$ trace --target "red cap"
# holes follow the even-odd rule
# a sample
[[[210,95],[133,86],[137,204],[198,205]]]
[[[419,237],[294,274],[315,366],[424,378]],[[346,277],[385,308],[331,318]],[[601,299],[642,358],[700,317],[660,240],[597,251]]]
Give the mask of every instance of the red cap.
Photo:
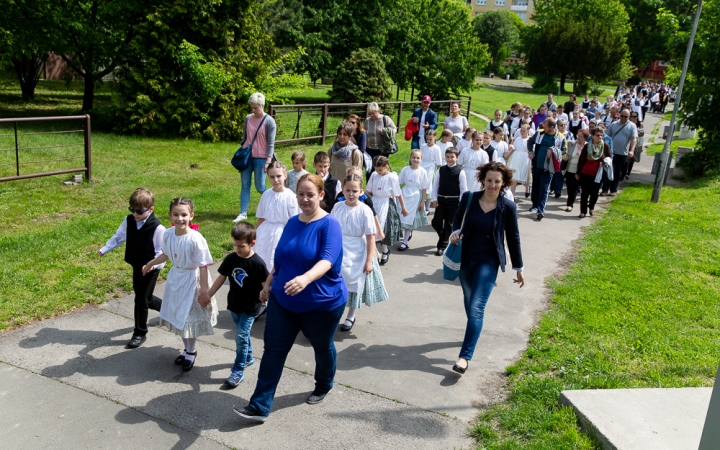
[[[422,97],[422,102],[431,102],[432,100],[430,96],[428,95],[426,95]]]

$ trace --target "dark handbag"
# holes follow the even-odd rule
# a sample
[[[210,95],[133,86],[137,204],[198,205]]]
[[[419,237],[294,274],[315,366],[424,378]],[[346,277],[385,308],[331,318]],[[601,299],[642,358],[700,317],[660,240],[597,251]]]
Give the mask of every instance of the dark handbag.
[[[567,168],[568,164],[568,160],[562,160],[560,165],[560,169],[561,171],[565,171]]]
[[[250,158],[252,154],[252,147],[256,139],[257,135],[265,120],[268,114],[265,114],[262,119],[255,132],[255,134],[249,146],[240,147],[234,154],[231,160],[231,164],[239,171],[241,172],[245,170],[249,167]]]
[[[461,263],[462,247],[462,240],[459,239],[456,244],[450,243],[443,254],[443,277],[445,280],[454,281],[459,275]],[[460,230],[462,230],[464,225],[465,220],[473,199],[473,192],[469,193],[469,194],[467,203],[461,224]]]

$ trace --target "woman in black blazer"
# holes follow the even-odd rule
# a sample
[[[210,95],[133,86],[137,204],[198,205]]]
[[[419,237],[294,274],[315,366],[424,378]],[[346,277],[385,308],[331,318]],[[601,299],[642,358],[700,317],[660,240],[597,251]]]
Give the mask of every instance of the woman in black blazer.
[[[512,178],[512,170],[495,161],[478,167],[478,180],[485,189],[481,192],[466,192],[462,197],[453,222],[453,232],[449,239],[453,243],[457,243],[459,239],[463,240],[460,272],[459,277],[463,292],[465,310],[468,320],[464,339],[457,363],[453,366],[453,370],[461,374],[465,372],[472,357],[483,326],[484,310],[497,278],[498,268],[505,270],[506,261],[505,246],[506,238],[513,269],[517,271],[517,278],[513,281],[524,287],[523,267],[516,207],[515,203],[504,196],[505,189],[510,186]]]

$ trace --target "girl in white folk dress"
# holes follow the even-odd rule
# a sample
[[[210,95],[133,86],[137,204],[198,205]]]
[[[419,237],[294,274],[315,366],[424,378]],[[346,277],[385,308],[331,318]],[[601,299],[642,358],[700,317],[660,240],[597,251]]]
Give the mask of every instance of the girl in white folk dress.
[[[528,154],[529,125],[523,124],[520,128],[520,137],[516,138],[510,148],[510,152],[508,155],[508,161],[507,166],[514,171],[510,189],[514,196],[517,184],[525,184],[525,198],[529,197],[530,188],[528,181],[531,161]]]
[[[373,164],[375,170],[368,181],[366,188],[366,193],[371,196],[379,223],[383,230],[384,238],[380,241],[382,245],[382,253],[380,265],[386,264],[389,259],[389,246],[401,239],[400,226],[400,213],[404,217],[408,215],[397,175],[390,171],[389,159],[384,156],[375,156]]]
[[[189,198],[176,198],[171,201],[169,217],[175,225],[164,233],[162,243],[162,254],[146,264],[143,268],[143,274],[149,273],[154,266],[169,260],[174,264],[168,275],[160,311],[161,326],[164,325],[182,337],[185,347],[181,355],[175,359],[175,364],[181,365],[184,371],[192,370],[197,355],[196,346],[197,337],[214,334],[213,327],[217,322],[218,311],[215,297],[209,298],[208,291],[212,281],[207,268],[214,263],[206,241],[200,233],[190,228],[190,224],[194,216],[194,205]]]
[[[368,307],[375,303],[386,300],[388,297],[377,260],[374,256],[374,244],[376,232],[375,221],[372,210],[359,199],[363,196],[362,177],[356,174],[350,174],[344,179],[343,186],[344,201],[338,201],[334,206],[332,214],[338,221],[342,227],[343,256],[341,272],[348,290],[348,313],[340,331],[350,331],[355,323],[356,310],[360,308],[364,302]]]
[[[472,145],[469,149],[465,149],[460,155],[457,164],[461,166],[462,170],[465,172],[466,178],[468,184],[467,189],[470,192],[480,191],[481,189],[480,183],[477,180],[477,167],[488,163],[489,161],[488,153],[482,149],[483,138],[484,132],[474,131],[472,135]]]
[[[400,175],[399,180],[402,187],[402,193],[406,204],[409,209],[409,214],[401,218],[401,227],[404,231],[403,241],[397,250],[404,251],[408,249],[408,243],[412,235],[412,230],[420,228],[429,224],[425,208],[425,200],[427,191],[430,185],[430,180],[425,169],[421,167],[423,155],[419,150],[412,150],[410,157],[411,165],[403,168]]]
[[[436,131],[434,130],[428,129],[426,133],[426,144],[421,145],[420,149],[422,156],[421,166],[427,173],[429,180],[429,186],[427,190],[427,195],[424,199],[424,208],[427,215],[428,213],[432,202],[431,198],[433,182],[438,170],[443,164],[444,152],[436,142]]]
[[[290,218],[300,213],[296,197],[292,190],[284,187],[287,176],[286,166],[281,162],[275,161],[268,166],[267,172],[272,188],[263,193],[257,209],[256,216],[258,218],[256,234],[256,245],[252,248],[264,261],[270,274],[274,266],[274,259],[275,249],[282,235],[285,226]]]

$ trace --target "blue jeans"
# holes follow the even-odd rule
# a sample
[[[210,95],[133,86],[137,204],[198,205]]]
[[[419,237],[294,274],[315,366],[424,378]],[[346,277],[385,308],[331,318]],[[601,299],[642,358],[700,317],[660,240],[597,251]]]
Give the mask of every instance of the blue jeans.
[[[532,207],[537,209],[538,214],[544,214],[548,196],[548,192],[553,176],[550,172],[544,169],[537,168],[533,168],[532,171],[533,180],[531,196],[532,203]]]
[[[293,345],[298,332],[302,331],[314,349],[316,366],[315,371],[315,392],[326,393],[332,389],[336,368],[336,349],[334,343],[334,335],[345,308],[345,303],[334,310],[324,311],[312,311],[304,313],[295,313],[282,307],[271,292],[267,307],[264,341],[264,352],[260,365],[256,387],[248,405],[263,416],[269,415],[277,388],[287,356]]]
[[[236,345],[236,358],[232,370],[239,373],[244,372],[245,368],[253,359],[253,353],[250,332],[255,319],[254,316],[243,313],[237,314],[231,311],[230,310],[231,317],[236,327],[235,339]]]
[[[249,166],[244,171],[240,172],[241,181],[240,208],[240,214],[247,214],[250,201],[251,192],[250,191],[253,172],[255,176],[255,189],[261,194],[268,189],[265,185],[265,181],[266,175],[264,171],[266,160],[266,158],[257,158],[251,157]]]
[[[552,175],[551,190],[556,194],[561,194],[564,184],[564,179],[563,175],[561,171],[557,171]]]
[[[412,137],[411,144],[411,150],[416,149],[420,149],[420,137],[418,136],[416,137]]]
[[[483,325],[485,307],[495,284],[499,267],[498,262],[467,263],[463,261],[460,269],[459,278],[462,289],[466,314],[468,320],[461,350],[459,357],[470,361],[474,353]]]

